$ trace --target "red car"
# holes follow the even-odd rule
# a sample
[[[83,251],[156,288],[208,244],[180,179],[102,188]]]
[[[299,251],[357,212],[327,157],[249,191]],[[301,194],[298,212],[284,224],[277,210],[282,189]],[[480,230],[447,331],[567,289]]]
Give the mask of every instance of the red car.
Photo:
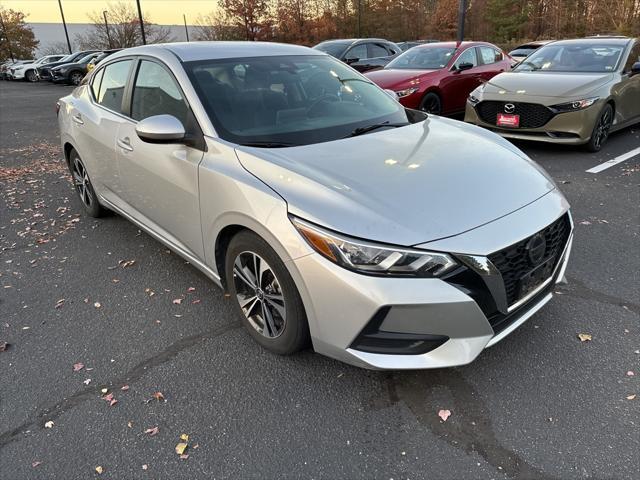
[[[510,70],[513,60],[499,48],[487,42],[438,42],[413,47],[394,59],[382,69],[364,74],[382,88],[395,91],[401,104],[408,108],[417,109],[438,115],[449,115],[464,112],[467,96],[481,83],[502,72]]]

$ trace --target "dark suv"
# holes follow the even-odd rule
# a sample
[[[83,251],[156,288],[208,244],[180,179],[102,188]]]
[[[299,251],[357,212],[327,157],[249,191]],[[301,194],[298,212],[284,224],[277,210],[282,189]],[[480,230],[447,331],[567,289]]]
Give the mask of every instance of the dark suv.
[[[38,74],[41,79],[52,80],[51,69],[64,64],[76,62],[91,53],[98,52],[100,50],[87,50],[85,51],[77,52],[66,56],[59,61],[58,62],[50,63],[38,68]]]
[[[346,63],[358,71],[363,72],[384,67],[392,59],[401,52],[401,48],[396,44],[388,40],[372,38],[365,39],[342,39],[325,41],[312,48],[325,52]]]

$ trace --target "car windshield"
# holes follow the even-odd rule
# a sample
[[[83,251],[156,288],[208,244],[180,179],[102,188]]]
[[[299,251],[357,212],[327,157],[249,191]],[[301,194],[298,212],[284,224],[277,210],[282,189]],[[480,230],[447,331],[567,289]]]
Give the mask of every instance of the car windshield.
[[[75,61],[77,62],[74,63],[81,63],[79,64],[87,63],[91,60],[96,57],[96,53],[91,53]]]
[[[534,71],[565,72],[587,72],[602,73],[615,71],[625,46],[590,42],[582,42],[580,43],[555,43],[539,48],[518,65],[514,70],[519,72]]]
[[[317,45],[313,48],[329,54],[330,55],[335,57],[339,57],[344,51],[352,42],[344,42],[332,41],[330,42],[324,42]]]
[[[56,61],[59,62],[66,62],[70,61],[74,58],[76,54],[70,54],[63,57]]]
[[[396,126],[410,122],[409,115],[400,104],[367,79],[332,57],[321,55],[303,56],[275,56],[187,62],[185,68],[217,132],[221,138],[237,144],[261,144],[265,146],[284,146],[303,145],[334,140],[348,136],[356,129],[380,123]]]
[[[421,47],[417,46],[406,51],[387,64],[386,69],[438,69],[446,67],[455,52],[455,48],[447,47]]]

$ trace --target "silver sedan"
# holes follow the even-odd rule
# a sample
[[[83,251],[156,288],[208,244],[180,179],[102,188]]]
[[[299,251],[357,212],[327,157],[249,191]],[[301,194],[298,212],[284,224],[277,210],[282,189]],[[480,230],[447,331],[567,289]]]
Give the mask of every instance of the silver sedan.
[[[571,246],[573,227],[568,203],[549,176],[512,144],[492,133],[464,123],[405,109],[384,91],[346,65],[318,51],[296,46],[248,42],[199,42],[138,47],[115,53],[94,70],[72,94],[60,100],[58,116],[62,145],[79,198],[87,214],[98,217],[108,210],[117,212],[184,257],[229,293],[250,335],[269,351],[287,355],[311,345],[318,352],[361,367],[387,369],[433,368],[468,364],[484,349],[503,339],[550,300],[555,284],[563,280]]]

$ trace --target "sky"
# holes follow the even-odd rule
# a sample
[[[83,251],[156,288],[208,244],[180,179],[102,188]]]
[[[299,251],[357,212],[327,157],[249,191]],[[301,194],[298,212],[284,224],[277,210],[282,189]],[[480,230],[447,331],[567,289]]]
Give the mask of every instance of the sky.
[[[186,14],[188,24],[193,24],[200,14],[204,15],[216,10],[217,0],[140,0],[144,15],[149,15],[154,23],[167,25],[174,24],[179,24],[183,22],[182,15]],[[60,23],[61,19],[58,0],[0,0],[0,6],[21,11],[27,14],[26,23]],[[89,23],[87,14],[95,11],[102,12],[111,2],[104,0],[62,0],[66,23]],[[130,3],[136,8],[136,0],[121,0]]]

